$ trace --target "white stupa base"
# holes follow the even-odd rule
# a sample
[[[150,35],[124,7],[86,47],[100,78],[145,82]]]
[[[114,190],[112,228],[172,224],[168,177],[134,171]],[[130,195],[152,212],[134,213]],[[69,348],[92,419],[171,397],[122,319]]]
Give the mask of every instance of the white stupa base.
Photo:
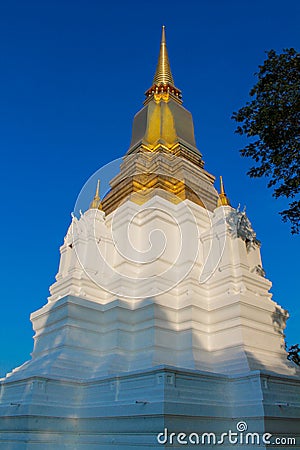
[[[172,264],[173,245],[163,258],[156,260],[153,270],[142,265],[142,280],[135,280],[136,266],[130,262],[120,262],[113,251],[109,220],[90,211],[77,220],[78,232],[74,241],[70,229],[61,250],[62,256],[57,282],[52,286],[48,304],[32,314],[35,342],[31,360],[14,370],[1,381],[0,404],[0,450],[85,450],[120,449],[125,450],[181,447],[196,448],[194,444],[158,443],[157,435],[167,429],[171,433],[215,433],[219,440],[222,433],[235,432],[238,421],[246,421],[249,432],[261,434],[265,432],[284,437],[295,438],[300,429],[300,380],[298,368],[288,361],[284,346],[284,329],[288,313],[270,298],[270,283],[262,274],[259,247],[249,248],[241,237],[232,236],[223,215],[237,214],[229,207],[217,208],[212,218],[215,228],[209,229],[207,213],[198,205],[190,205],[199,225],[199,250],[192,265],[189,260],[196,237],[190,232],[190,218],[184,202],[177,205],[162,199],[150,199],[150,213],[140,215],[146,225],[136,227],[132,236],[142,244],[151,231],[157,228],[156,219],[160,215],[164,232],[174,238],[175,228],[166,218],[163,208],[178,219],[186,236],[181,259],[177,265]],[[109,276],[97,262],[94,236],[100,246],[126,276],[122,277]],[[128,202],[120,207],[119,226],[140,209],[138,205]],[[156,273],[163,273],[167,262],[174,271],[167,276],[151,276]],[[186,272],[186,267],[191,268],[187,276],[177,283],[178,275]],[[87,269],[83,270],[79,263],[78,250]],[[233,444],[224,442],[222,449],[233,449]],[[98,274],[100,278],[95,280],[90,276]],[[236,449],[251,446],[235,445]],[[214,448],[206,443],[202,448]],[[262,442],[259,448],[267,448]]]
[[[182,446],[171,433],[185,433],[188,437],[194,432],[202,437],[203,433],[214,433],[219,441],[222,433],[230,431],[237,432],[237,423],[242,421],[247,423],[249,433],[258,433],[260,437],[267,432],[273,435],[272,439],[281,437],[297,439],[297,444],[289,448],[300,448],[300,380],[294,377],[254,371],[237,375],[223,375],[206,372],[179,369],[170,367],[159,367],[149,370],[132,372],[116,376],[109,376],[82,382],[44,377],[36,377],[15,381],[4,381],[1,390],[0,425],[0,450],[89,450],[120,449],[124,450],[141,449],[178,448]],[[225,441],[221,447],[227,450],[234,448],[257,448],[256,445],[232,445]],[[167,429],[168,441],[165,445],[158,443],[157,437],[159,433],[163,433]],[[185,444],[185,448],[197,448],[196,444]],[[201,448],[214,448],[206,442]],[[262,442],[259,448],[268,448]],[[279,445],[275,448],[288,448]],[[161,435],[161,443],[165,439]]]
[[[248,329],[242,320],[232,319],[232,327],[228,337],[222,329],[215,349],[209,350],[208,345],[210,333],[203,320],[204,314],[202,307],[197,307],[189,299],[176,306],[170,306],[166,298],[150,298],[133,303],[117,299],[103,305],[78,297],[68,296],[53,303],[49,303],[31,315],[35,333],[35,343],[31,359],[8,374],[6,380],[11,381],[36,376],[75,380],[90,380],[98,377],[137,370],[144,370],[161,365],[226,374],[242,373],[256,369],[291,375],[299,374],[295,365],[287,361],[287,353],[282,349],[277,350],[271,348],[272,341],[265,340],[267,345],[258,348],[245,341]],[[239,300],[234,298],[234,311],[239,309]],[[274,333],[276,341],[282,338]]]

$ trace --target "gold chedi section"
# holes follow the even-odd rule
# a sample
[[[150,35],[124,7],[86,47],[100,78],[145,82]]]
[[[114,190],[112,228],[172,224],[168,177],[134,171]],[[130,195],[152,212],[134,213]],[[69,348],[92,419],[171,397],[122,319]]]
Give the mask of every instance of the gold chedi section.
[[[152,86],[145,92],[146,98],[143,107],[134,117],[130,147],[126,154],[119,174],[110,183],[111,189],[102,201],[102,207],[106,214],[113,212],[120,204],[129,199],[139,204],[143,204],[155,195],[161,196],[174,203],[188,199],[193,202],[212,211],[217,207],[218,195],[213,186],[215,178],[203,169],[204,163],[195,141],[193,121],[191,113],[182,106],[181,91],[175,87],[171,71],[166,44],[165,27],[163,27],[158,61]]]

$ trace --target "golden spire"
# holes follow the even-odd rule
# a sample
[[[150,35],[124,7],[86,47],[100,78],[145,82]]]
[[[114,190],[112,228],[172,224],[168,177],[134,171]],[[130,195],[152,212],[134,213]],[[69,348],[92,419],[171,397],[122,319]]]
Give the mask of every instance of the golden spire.
[[[166,43],[165,30],[165,25],[162,28],[162,33],[159,56],[155,74],[153,84],[145,93],[146,97],[145,104],[154,97],[157,102],[163,98],[166,102],[170,96],[181,104],[182,93],[179,89],[175,87],[173,77],[171,72],[167,49]]]
[[[161,40],[159,57],[157,65],[156,72],[154,77],[153,84],[158,85],[165,85],[169,84],[174,86],[174,82],[171,71],[170,66],[167,49],[166,43],[165,30],[165,26],[162,26],[162,35]]]
[[[218,200],[217,206],[230,206],[230,202],[227,196],[226,195],[223,182],[222,176],[220,176],[220,192]]]
[[[100,181],[98,178],[97,185],[95,195],[90,205],[90,209],[97,209],[102,210],[102,206],[101,201],[99,194],[100,188]]]

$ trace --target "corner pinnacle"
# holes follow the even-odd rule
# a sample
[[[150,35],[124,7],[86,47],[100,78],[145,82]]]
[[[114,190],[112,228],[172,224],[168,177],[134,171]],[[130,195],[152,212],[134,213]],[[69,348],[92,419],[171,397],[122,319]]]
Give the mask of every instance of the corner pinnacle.
[[[220,192],[217,205],[218,207],[221,206],[230,206],[230,202],[227,196],[226,195],[223,182],[222,176],[220,176]]]
[[[90,205],[90,209],[97,209],[102,210],[102,206],[101,201],[99,194],[100,188],[100,181],[98,178],[97,185],[95,195]]]

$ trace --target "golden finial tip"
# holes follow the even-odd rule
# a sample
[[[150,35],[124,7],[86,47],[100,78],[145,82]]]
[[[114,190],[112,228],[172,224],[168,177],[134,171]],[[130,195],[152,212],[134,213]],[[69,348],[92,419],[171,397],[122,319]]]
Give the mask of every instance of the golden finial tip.
[[[100,180],[98,178],[97,183],[96,192],[96,196],[99,197],[100,184]]]
[[[224,186],[223,181],[223,179],[221,175],[220,177],[220,192],[221,194],[225,194]]]
[[[165,27],[163,24],[162,29],[161,45],[162,44],[166,44],[166,38],[165,31]]]

